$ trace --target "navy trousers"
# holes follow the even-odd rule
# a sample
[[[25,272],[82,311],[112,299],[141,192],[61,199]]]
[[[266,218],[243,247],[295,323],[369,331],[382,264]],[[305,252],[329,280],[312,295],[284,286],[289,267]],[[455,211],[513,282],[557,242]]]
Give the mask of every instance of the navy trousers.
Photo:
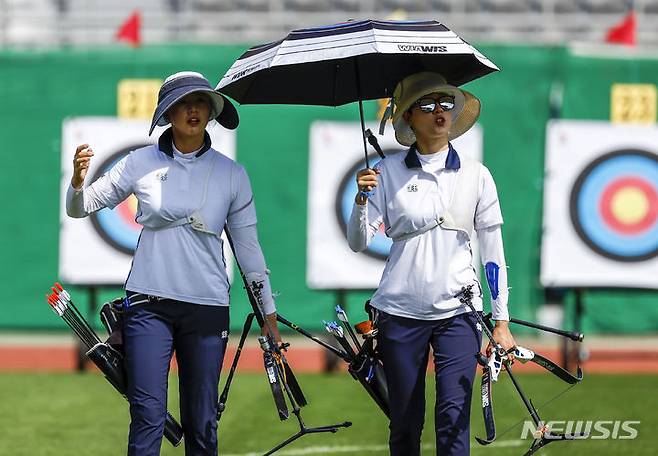
[[[127,394],[130,405],[131,420],[128,447],[128,456],[144,456],[159,455],[164,428],[167,404],[167,382],[171,358],[175,350],[178,365],[181,421],[184,433],[185,451],[186,456],[217,456],[217,409],[219,377],[228,337],[229,323],[228,307],[198,305],[172,300],[162,300],[157,302],[137,305],[126,310],[123,319],[123,334],[127,383]]]
[[[473,384],[477,363],[476,354],[480,351],[481,334],[474,314],[462,314],[448,319],[431,321],[403,318],[380,312],[378,320],[378,349],[381,355],[388,385],[391,411],[389,447],[391,456],[416,456],[421,454],[420,443],[425,415],[425,381],[430,345],[434,354],[436,389],[435,420],[436,444],[437,456],[464,456],[470,453],[470,408]]]

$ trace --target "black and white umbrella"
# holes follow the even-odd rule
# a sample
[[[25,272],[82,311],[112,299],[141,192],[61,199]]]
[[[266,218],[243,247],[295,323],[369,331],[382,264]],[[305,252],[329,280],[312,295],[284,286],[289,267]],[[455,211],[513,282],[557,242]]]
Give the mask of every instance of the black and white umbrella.
[[[391,97],[397,83],[406,76],[423,71],[431,71],[441,73],[449,84],[458,86],[498,70],[495,64],[439,21],[387,21],[363,20],[292,31],[284,39],[250,48],[234,63],[217,85],[217,89],[242,104],[296,104],[337,106],[358,101],[363,127],[363,113],[361,101]]]

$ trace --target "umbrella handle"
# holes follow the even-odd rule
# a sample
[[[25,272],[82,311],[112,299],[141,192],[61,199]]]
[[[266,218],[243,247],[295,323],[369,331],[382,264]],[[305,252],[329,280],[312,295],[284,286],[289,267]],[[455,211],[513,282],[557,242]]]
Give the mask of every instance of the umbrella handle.
[[[382,159],[386,157],[382,150],[378,142],[376,137],[369,128],[365,132],[367,139],[368,143],[374,148],[377,153]]]

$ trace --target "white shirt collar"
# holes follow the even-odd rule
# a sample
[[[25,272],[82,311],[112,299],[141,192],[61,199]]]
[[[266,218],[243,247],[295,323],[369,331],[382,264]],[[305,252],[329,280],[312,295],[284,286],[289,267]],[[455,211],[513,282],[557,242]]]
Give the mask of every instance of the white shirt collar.
[[[203,143],[202,146],[195,150],[191,152],[187,153],[183,153],[178,150],[175,145],[174,141],[172,139],[172,149],[174,157],[189,160],[196,158],[196,153],[197,153],[204,147]]]
[[[435,172],[439,170],[444,169],[446,161],[449,152],[449,148],[447,145],[446,147],[437,152],[430,154],[421,154],[416,150],[417,157],[422,167],[427,171]]]

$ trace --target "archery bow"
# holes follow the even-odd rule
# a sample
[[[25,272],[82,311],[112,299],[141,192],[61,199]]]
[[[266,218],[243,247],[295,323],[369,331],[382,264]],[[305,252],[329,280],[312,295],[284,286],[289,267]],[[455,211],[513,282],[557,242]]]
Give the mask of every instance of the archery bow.
[[[552,433],[549,428],[540,417],[537,409],[526,395],[513,373],[509,361],[509,355],[513,354],[521,363],[533,362],[555,375],[563,381],[571,385],[569,389],[581,381],[583,377],[582,370],[578,367],[577,375],[574,376],[550,360],[528,349],[521,347],[514,347],[507,352],[493,337],[493,325],[491,321],[491,314],[484,317],[475,309],[472,303],[473,294],[472,287],[463,287],[457,295],[461,303],[465,304],[476,317],[484,332],[494,348],[488,358],[478,352],[478,362],[483,368],[481,391],[483,415],[485,424],[486,438],[476,437],[476,441],[482,445],[487,445],[495,441],[496,435],[492,398],[492,383],[497,381],[500,370],[505,369],[536,427],[533,437],[533,443],[524,456],[530,456],[541,448],[554,441],[565,440],[574,440],[586,437],[587,433]],[[583,334],[565,332],[533,324],[528,324],[539,329],[548,330],[579,341],[583,339]],[[513,323],[522,324],[527,322],[511,319]],[[567,392],[563,391],[557,395],[554,399]]]
[[[261,274],[244,272],[238,260],[233,241],[227,226],[223,228],[232,251],[252,309],[246,319],[241,337],[228,376],[217,405],[217,419],[219,420],[226,407],[230,387],[244,343],[254,319],[262,329],[266,329],[265,334],[258,339],[263,352],[264,366],[280,420],[287,420],[290,416],[289,403],[292,409],[292,413],[298,421],[299,431],[266,452],[264,456],[270,455],[299,438],[305,435],[314,433],[337,432],[339,428],[349,427],[352,423],[348,421],[336,424],[314,427],[306,427],[301,415],[301,407],[307,405],[307,401],[295,376],[286,359],[284,352],[289,344],[278,345],[274,337],[273,329],[265,315],[262,294],[264,278]],[[319,343],[329,350],[342,356],[343,351],[323,342],[277,314],[278,321]]]

